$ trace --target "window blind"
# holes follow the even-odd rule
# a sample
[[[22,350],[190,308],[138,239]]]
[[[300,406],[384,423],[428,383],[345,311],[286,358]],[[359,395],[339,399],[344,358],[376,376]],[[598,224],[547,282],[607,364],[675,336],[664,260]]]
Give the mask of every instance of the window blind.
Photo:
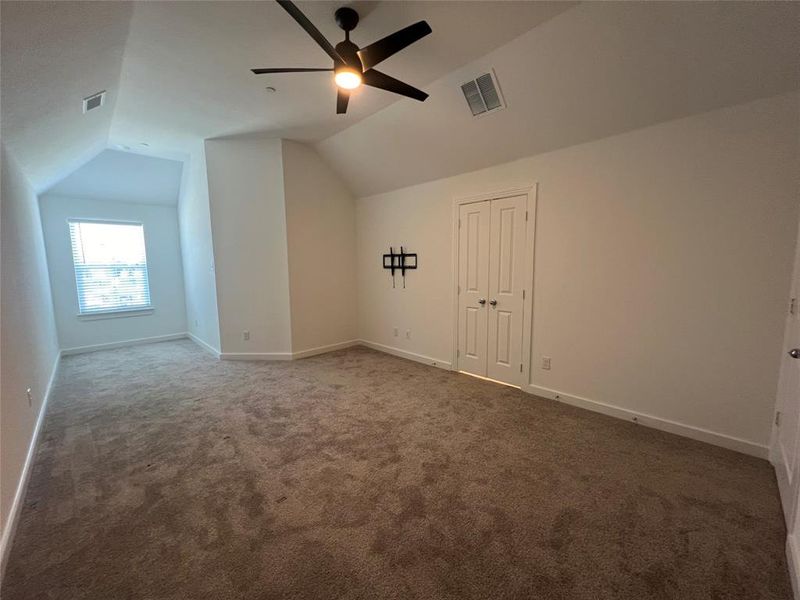
[[[137,223],[115,223],[92,221],[70,221],[69,227],[80,315],[147,308],[151,305],[143,226]]]

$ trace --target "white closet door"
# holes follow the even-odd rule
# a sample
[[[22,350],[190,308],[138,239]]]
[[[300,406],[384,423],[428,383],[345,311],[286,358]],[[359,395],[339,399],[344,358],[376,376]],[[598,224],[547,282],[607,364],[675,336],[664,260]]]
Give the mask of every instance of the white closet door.
[[[488,324],[488,352],[487,377],[519,386],[522,360],[522,323],[525,239],[525,195],[491,201],[491,225],[489,257],[490,265]]]
[[[459,256],[458,347],[459,353],[458,364],[459,370],[482,376],[487,376],[487,326],[490,248],[489,247],[490,223],[490,205],[488,201],[461,205],[459,211]]]

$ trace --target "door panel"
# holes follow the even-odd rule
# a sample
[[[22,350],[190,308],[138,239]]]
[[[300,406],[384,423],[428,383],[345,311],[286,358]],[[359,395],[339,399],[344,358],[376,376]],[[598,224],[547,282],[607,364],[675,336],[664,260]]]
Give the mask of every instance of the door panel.
[[[497,310],[497,317],[496,355],[496,362],[505,366],[510,366],[512,358],[510,351],[511,345],[511,329],[513,321],[512,314],[507,311]]]
[[[476,359],[480,359],[478,348],[479,347],[478,340],[480,336],[478,323],[479,317],[479,310],[472,307],[466,307],[466,329],[465,336],[466,346],[464,355]]]
[[[491,201],[489,265],[490,278],[489,287],[487,377],[516,385],[520,382],[522,351],[522,321],[525,238],[525,195]]]
[[[459,209],[459,284],[460,290],[458,298],[458,348],[459,352],[458,365],[459,370],[486,377],[487,363],[487,304],[478,302],[487,298],[489,282],[489,259],[490,205],[488,201],[462,205]]]
[[[465,219],[466,223],[466,282],[464,287],[468,291],[477,292],[483,289],[485,282],[483,281],[485,274],[483,271],[481,261],[481,252],[486,252],[488,249],[488,244],[482,244],[480,228],[487,225],[485,217],[482,212],[468,212]]]
[[[497,293],[512,293],[514,281],[513,273],[514,257],[513,249],[514,243],[514,221],[517,213],[516,207],[512,207],[499,208],[499,222],[496,230],[499,237],[497,241],[499,263],[498,268],[498,284]],[[490,269],[496,264],[490,263]]]
[[[797,300],[800,296],[800,236],[795,251],[795,258],[791,289],[791,297],[795,299],[786,317],[784,335],[784,345],[778,387],[778,395],[776,407],[780,414],[779,424],[775,433],[777,444],[773,451],[772,461],[775,465],[779,489],[787,523],[791,527],[800,492],[800,483],[798,475],[798,443],[800,439],[800,360],[791,357],[788,352],[794,348],[800,348],[800,307]]]

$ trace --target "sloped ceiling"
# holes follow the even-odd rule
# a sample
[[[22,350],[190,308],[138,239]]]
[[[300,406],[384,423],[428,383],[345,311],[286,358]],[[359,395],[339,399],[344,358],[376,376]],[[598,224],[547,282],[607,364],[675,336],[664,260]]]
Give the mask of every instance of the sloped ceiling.
[[[429,85],[430,98],[422,107],[403,100],[322,141],[316,148],[343,175],[357,196],[365,196],[461,173],[657,123],[800,88],[800,3],[682,3],[644,2],[617,3],[597,2],[578,6],[537,27],[495,51]],[[492,68],[496,71],[509,108],[480,118],[472,118],[458,85]]]
[[[147,142],[152,155],[181,158],[201,139],[252,132],[318,141],[395,102],[398,97],[378,90],[361,90],[347,116],[335,115],[335,93],[330,75],[309,74],[257,77],[248,70],[257,66],[328,66],[329,59],[289,16],[272,0],[200,2],[188,1],[123,2],[119,1],[85,2],[67,0],[54,2],[0,2],[2,29],[2,142],[9,148],[36,189],[42,192],[107,147],[132,146]],[[363,18],[352,38],[364,45],[418,19],[428,19],[436,33],[384,63],[387,71],[421,87],[572,6],[568,2],[376,2],[351,2]],[[301,8],[334,43],[344,37],[332,19],[339,2],[299,2]],[[81,99],[102,89],[108,92],[105,106],[84,115],[81,111]],[[264,90],[270,84],[279,90],[271,95]]]
[[[238,2],[137,2],[135,7],[123,67],[120,96],[111,130],[112,143],[131,145],[143,141],[160,148],[185,148],[191,140],[256,133],[316,142],[399,100],[398,96],[367,87],[358,91],[345,115],[335,115],[335,88],[331,74],[313,73],[254,76],[250,67],[331,67],[330,59],[278,4],[272,1]],[[572,3],[546,2],[431,2],[356,2],[351,5],[361,13],[361,20],[350,38],[363,46],[418,20],[427,19],[435,32],[382,64],[382,69],[419,87],[480,56],[568,8]],[[343,2],[300,2],[296,3],[333,44],[344,39],[344,32],[336,25],[332,14]],[[266,93],[265,86],[277,87],[277,93]]]
[[[255,133],[312,142],[361,196],[466,171],[798,87],[799,3],[691,3],[441,2],[351,2],[363,17],[352,38],[363,45],[419,19],[428,19],[435,33],[384,63],[383,70],[431,92],[427,102],[419,103],[373,89],[359,90],[346,117],[334,113],[334,91],[330,76],[318,73],[259,77],[248,72],[254,66],[327,66],[328,59],[274,1],[194,1],[111,2],[2,2],[2,138],[37,190],[43,191],[105,148],[148,142],[151,155],[181,158],[201,139]],[[494,66],[509,105],[505,111],[474,120],[466,109],[457,84]],[[342,38],[331,16],[340,3],[300,2],[300,6],[333,42]],[[83,116],[80,99],[100,90],[108,90],[107,105]],[[273,95],[264,91],[267,84],[278,88]]]
[[[0,73],[1,79],[0,94],[2,138],[5,145],[12,152],[36,190],[42,191],[101,151],[107,144],[132,6],[126,2],[24,2],[2,1],[0,5]],[[100,109],[82,114],[82,98],[103,90],[108,92],[105,105]]]
[[[113,150],[105,150],[48,190],[48,194],[108,201],[169,205],[177,205],[180,188],[183,163],[178,161]]]

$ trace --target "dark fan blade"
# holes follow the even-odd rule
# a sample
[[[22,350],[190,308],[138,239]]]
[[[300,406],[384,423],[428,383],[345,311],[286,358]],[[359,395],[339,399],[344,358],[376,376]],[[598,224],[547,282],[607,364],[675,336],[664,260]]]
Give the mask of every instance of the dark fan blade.
[[[350,93],[349,91],[338,89],[337,93],[337,97],[336,110],[337,114],[345,114],[347,109]]]
[[[363,48],[358,51],[358,55],[361,60],[364,70],[369,69],[432,32],[430,27],[426,21],[420,21],[396,32]]]
[[[366,85],[409,97],[423,102],[428,96],[428,94],[403,82],[389,76],[374,69],[370,69],[363,73],[363,83]]]
[[[276,0],[297,22],[337,64],[345,62],[330,43],[302,12],[300,11],[294,3],[289,0]]]
[[[282,73],[305,72],[330,72],[334,70],[331,68],[259,68],[250,70],[256,74]]]

